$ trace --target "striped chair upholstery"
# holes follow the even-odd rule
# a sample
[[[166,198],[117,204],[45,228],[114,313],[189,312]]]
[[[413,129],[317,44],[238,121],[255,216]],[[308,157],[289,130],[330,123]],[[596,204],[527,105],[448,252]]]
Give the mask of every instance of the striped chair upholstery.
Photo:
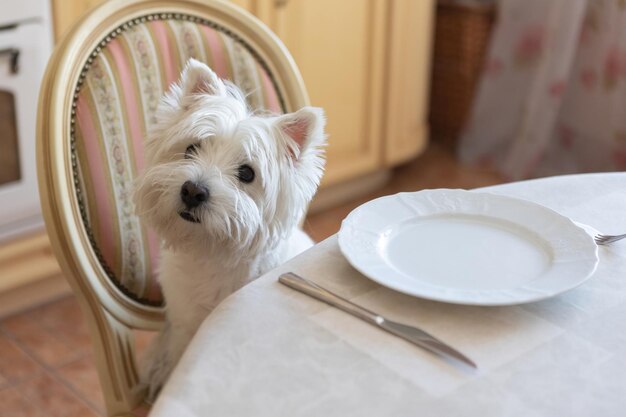
[[[220,77],[233,81],[246,93],[251,107],[276,113],[283,112],[282,99],[271,74],[250,48],[230,32],[211,22],[184,15],[153,15],[133,20],[115,30],[102,42],[86,64],[73,105],[76,113],[71,125],[74,133],[73,151],[75,160],[74,177],[83,221],[98,259],[109,277],[122,292],[137,302],[149,305],[162,305],[162,297],[157,283],[159,242],[153,232],[144,225],[134,213],[132,190],[134,178],[143,169],[144,155],[143,144],[147,127],[154,123],[155,111],[162,93],[178,78],[183,66],[190,57],[206,62]]]

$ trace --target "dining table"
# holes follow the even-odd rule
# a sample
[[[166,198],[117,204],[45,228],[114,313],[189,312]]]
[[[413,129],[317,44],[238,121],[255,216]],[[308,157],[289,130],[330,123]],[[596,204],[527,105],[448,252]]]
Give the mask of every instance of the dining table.
[[[599,246],[596,272],[579,286],[541,301],[501,306],[464,305],[430,300],[394,291],[371,280],[353,268],[341,251],[335,234],[230,295],[204,321],[150,411],[152,417],[221,416],[451,416],[552,416],[626,416],[626,240]],[[626,234],[626,173],[595,173],[558,176],[515,182],[472,190],[533,201],[587,227],[588,233]],[[476,369],[457,366],[325,303],[278,283],[279,275],[292,271],[361,306],[394,320],[425,330],[471,358],[477,365]]]

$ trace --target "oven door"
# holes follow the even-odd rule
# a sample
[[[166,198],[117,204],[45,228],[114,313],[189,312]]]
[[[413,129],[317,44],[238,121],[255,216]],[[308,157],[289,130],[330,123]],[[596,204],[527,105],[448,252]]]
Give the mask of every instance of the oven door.
[[[37,186],[35,147],[36,123],[38,90],[51,49],[51,35],[41,23],[32,20],[26,23],[3,27],[0,31],[0,241],[32,229],[43,226]]]

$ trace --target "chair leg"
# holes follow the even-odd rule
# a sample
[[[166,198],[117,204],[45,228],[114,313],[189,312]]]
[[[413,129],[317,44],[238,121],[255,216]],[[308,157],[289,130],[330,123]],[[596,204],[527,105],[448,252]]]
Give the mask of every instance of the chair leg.
[[[107,416],[113,417],[132,416],[132,411],[143,401],[145,394],[140,387],[135,356],[134,337],[132,330],[110,314],[100,304],[90,304],[86,302],[80,302],[91,333],[99,377],[105,401]]]

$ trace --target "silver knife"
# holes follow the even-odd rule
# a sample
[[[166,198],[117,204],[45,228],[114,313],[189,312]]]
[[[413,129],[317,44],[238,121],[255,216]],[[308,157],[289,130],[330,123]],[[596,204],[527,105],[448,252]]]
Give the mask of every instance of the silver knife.
[[[438,355],[455,359],[460,361],[474,368],[478,368],[476,364],[466,356],[439,340],[427,333],[417,328],[389,320],[380,315],[355,304],[335,294],[311,281],[291,272],[279,275],[279,282],[287,286],[340,309],[407,341]]]

